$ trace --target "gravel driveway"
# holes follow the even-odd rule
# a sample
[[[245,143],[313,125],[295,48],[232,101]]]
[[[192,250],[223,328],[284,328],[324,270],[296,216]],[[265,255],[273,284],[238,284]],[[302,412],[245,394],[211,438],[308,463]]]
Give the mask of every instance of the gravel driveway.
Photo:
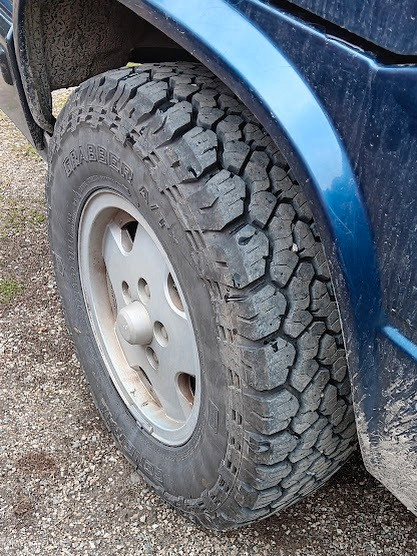
[[[51,270],[48,248],[45,204],[43,197],[46,166],[10,122],[0,112],[0,473],[0,554],[15,555],[53,554],[88,555],[195,555],[210,554],[239,555],[359,556],[373,554],[412,556],[417,554],[416,519],[396,499],[365,471],[359,455],[350,461],[323,489],[288,511],[249,528],[225,534],[206,532],[187,522],[152,493],[118,452],[99,419],[66,332]],[[59,105],[66,99],[62,92],[55,100]]]

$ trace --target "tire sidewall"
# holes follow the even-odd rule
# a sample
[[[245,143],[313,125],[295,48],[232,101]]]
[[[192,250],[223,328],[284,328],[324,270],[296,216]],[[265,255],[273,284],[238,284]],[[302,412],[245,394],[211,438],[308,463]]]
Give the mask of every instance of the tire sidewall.
[[[50,237],[58,287],[61,295],[68,325],[98,409],[123,452],[157,490],[168,492],[170,497],[197,499],[216,483],[227,446],[226,419],[227,392],[226,375],[218,345],[216,320],[209,289],[202,277],[198,256],[187,236],[186,229],[164,192],[155,181],[143,157],[128,145],[123,145],[105,124],[95,128],[85,123],[61,136],[59,150],[51,155],[48,193]],[[156,440],[139,426],[120,397],[110,377],[93,334],[83,297],[78,266],[78,227],[83,208],[88,198],[99,189],[113,190],[132,203],[152,228],[168,255],[186,299],[194,329],[201,367],[201,402],[197,424],[191,437],[183,446],[169,447]],[[169,169],[161,157],[159,174],[169,175]]]

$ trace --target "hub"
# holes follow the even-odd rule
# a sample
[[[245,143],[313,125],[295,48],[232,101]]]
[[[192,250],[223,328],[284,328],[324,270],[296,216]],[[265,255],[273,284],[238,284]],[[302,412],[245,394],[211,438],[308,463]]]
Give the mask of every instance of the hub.
[[[116,328],[120,335],[131,345],[140,345],[144,346],[151,343],[153,336],[153,329],[151,320],[147,311],[143,304],[139,301],[135,301],[123,307],[118,313],[116,321]]]

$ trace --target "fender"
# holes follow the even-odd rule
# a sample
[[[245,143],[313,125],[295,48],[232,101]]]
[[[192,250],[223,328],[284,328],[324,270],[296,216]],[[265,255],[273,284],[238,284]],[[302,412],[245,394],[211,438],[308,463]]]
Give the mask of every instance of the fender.
[[[181,0],[123,0],[124,4],[167,34],[198,58],[232,89],[257,117],[287,158],[312,207],[330,264],[343,324],[343,331],[347,347],[356,412],[367,417],[360,422],[367,424],[362,433],[369,439],[377,432],[377,422],[373,423],[375,398],[368,393],[378,389],[377,357],[374,346],[377,333],[384,319],[381,308],[380,283],[372,234],[364,202],[347,154],[335,128],[314,93],[293,64],[280,50],[256,25],[234,6],[224,0],[213,0],[208,7],[204,0],[194,0],[192,10]],[[268,11],[268,7],[256,1],[258,8]]]
[[[306,26],[306,33],[319,33],[303,23],[256,0],[210,0],[194,0],[192,7],[183,0],[120,0],[124,5],[167,35],[209,68],[236,93],[261,122],[288,160],[311,205],[329,261],[342,321],[347,351],[359,437],[367,466],[372,473],[373,467],[370,455],[378,437],[379,388],[377,343],[382,334],[411,354],[407,341],[390,327],[382,307],[382,298],[373,237],[365,203],[346,150],[334,125],[317,97],[294,63],[285,57],[280,48],[248,16],[252,8],[266,17],[291,19],[291,25]],[[24,27],[23,17],[25,0],[20,0],[15,11],[15,41],[18,60],[25,62]],[[28,81],[30,74],[25,75],[25,63],[21,63],[23,81],[30,106],[32,97],[28,94]]]

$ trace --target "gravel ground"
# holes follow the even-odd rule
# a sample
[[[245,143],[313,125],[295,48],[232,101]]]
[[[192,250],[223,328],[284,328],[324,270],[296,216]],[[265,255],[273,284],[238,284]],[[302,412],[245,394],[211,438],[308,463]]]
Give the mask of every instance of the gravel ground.
[[[417,554],[416,520],[397,500],[366,472],[358,455],[321,490],[285,513],[248,528],[225,534],[207,532],[191,524],[171,509],[150,491],[115,448],[111,438],[100,422],[65,329],[49,260],[43,191],[46,166],[7,118],[0,113],[0,464],[0,554],[15,555],[53,554],[96,555],[224,554],[229,556],[261,554],[309,556],[366,555],[373,554],[412,556]],[[66,93],[59,93],[56,99],[57,107],[64,102]]]

